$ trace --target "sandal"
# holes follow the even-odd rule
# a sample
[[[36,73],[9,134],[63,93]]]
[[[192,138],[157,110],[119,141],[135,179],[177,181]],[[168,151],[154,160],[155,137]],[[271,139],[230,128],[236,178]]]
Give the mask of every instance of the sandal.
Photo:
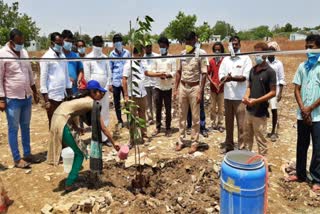
[[[304,180],[299,179],[296,175],[293,175],[286,177],[283,179],[287,182],[301,182]]]
[[[312,187],[312,191],[318,194],[320,194],[320,184],[314,184]]]
[[[177,151],[177,152],[182,150],[184,146],[184,145],[178,142],[177,141],[175,151]]]
[[[30,163],[27,162],[22,159],[20,159],[20,160],[15,162],[15,167],[18,168],[25,169],[30,167]]]
[[[196,144],[192,144],[190,149],[188,153],[191,154],[195,153],[198,149],[198,146],[200,145]]]

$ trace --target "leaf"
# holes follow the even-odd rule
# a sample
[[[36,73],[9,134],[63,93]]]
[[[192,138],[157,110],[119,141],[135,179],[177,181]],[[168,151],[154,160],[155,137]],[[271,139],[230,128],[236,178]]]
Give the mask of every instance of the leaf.
[[[134,89],[133,88],[133,92],[136,94],[140,94],[140,92]]]
[[[145,15],[145,19],[150,22],[154,22],[154,19],[151,17],[147,15],[146,17]]]
[[[138,75],[134,74],[132,75],[139,80],[141,80],[141,79]]]
[[[131,112],[126,109],[124,109],[123,112],[125,114],[131,114]]]

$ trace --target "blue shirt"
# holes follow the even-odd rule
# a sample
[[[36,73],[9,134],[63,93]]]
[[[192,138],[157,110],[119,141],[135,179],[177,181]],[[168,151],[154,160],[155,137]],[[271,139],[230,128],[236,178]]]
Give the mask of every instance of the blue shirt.
[[[112,85],[116,87],[120,87],[122,83],[123,71],[126,60],[122,60],[124,61],[110,61],[110,67],[112,75]],[[110,57],[118,58],[121,57],[131,57],[131,55],[129,51],[125,49],[124,48],[120,55],[114,50],[110,53]]]
[[[68,62],[68,69],[69,77],[73,79],[75,81],[72,86],[72,93],[74,94],[78,92],[78,88],[77,84],[78,80],[78,75],[81,69],[82,71],[83,69],[83,63],[79,61],[70,61],[72,62]],[[66,58],[79,58],[79,55],[76,53],[71,51],[69,54],[65,54]]]
[[[296,73],[294,77],[293,83],[297,85],[301,86],[301,96],[303,104],[303,105],[307,107],[310,106],[317,101],[320,97],[320,59],[319,57],[318,63],[308,72],[306,71],[305,66],[305,62],[300,64]],[[311,113],[312,121],[315,122],[320,122],[320,107],[315,108]],[[297,114],[297,118],[298,120],[302,120],[301,110],[299,109],[298,108]]]

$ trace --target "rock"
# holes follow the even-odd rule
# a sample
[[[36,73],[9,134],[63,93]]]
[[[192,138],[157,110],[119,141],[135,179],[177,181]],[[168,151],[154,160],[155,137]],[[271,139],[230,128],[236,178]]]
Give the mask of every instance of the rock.
[[[196,176],[195,175],[191,175],[192,184],[193,182],[194,184],[197,180]]]
[[[106,197],[106,202],[109,207],[110,205],[113,201],[114,201],[112,196],[110,192],[106,192],[104,195],[105,199]]]
[[[205,209],[207,213],[211,213],[210,214],[214,212],[215,209],[211,207],[212,208],[207,208]]]
[[[221,206],[217,205],[213,208],[217,211],[220,212],[220,207]]]
[[[9,164],[8,169],[13,169],[14,167],[14,165],[10,165]]]
[[[165,163],[160,163],[160,168],[164,168],[165,167]]]
[[[50,181],[51,180],[50,176],[47,175],[45,176],[44,177],[46,181]]]
[[[105,202],[105,197],[98,197],[96,200],[96,202],[101,203]]]
[[[129,205],[129,201],[126,201],[122,204],[125,206]]]
[[[309,194],[310,198],[317,198],[318,195],[316,195],[318,194],[313,191],[311,190],[310,189]]]
[[[184,200],[183,199],[182,197],[178,197],[177,200],[178,203],[180,203]]]
[[[219,173],[220,171],[220,167],[216,164],[213,165],[213,170],[215,173]]]
[[[195,157],[199,157],[203,155],[203,153],[198,151],[197,151],[192,155]]]
[[[30,169],[29,169],[25,171],[25,174],[29,174],[33,171]]]
[[[79,205],[75,204],[73,204],[70,209],[69,208],[70,213],[76,213],[76,212],[78,209]]]
[[[156,149],[156,146],[151,146],[153,147],[149,147],[148,150],[148,151],[152,151],[152,150]]]
[[[44,214],[49,214],[53,211],[53,207],[51,205],[47,204],[45,204],[45,206],[41,209],[41,213]]]

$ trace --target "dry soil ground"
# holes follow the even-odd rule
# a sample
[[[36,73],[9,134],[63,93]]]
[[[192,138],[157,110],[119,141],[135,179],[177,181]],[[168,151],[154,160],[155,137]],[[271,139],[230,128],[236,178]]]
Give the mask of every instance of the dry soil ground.
[[[81,173],[80,190],[61,197],[63,183],[67,175],[63,171],[62,165],[55,167],[49,166],[44,162],[33,165],[31,170],[24,170],[13,168],[11,154],[7,142],[7,128],[5,114],[0,112],[0,163],[9,168],[0,170],[0,175],[11,198],[15,200],[14,204],[9,208],[9,213],[40,213],[41,208],[46,204],[53,205],[58,213],[64,213],[63,209],[68,208],[84,199],[109,193],[113,199],[104,206],[100,206],[100,212],[119,213],[206,213],[207,208],[216,208],[209,211],[217,212],[217,204],[219,204],[219,182],[217,174],[217,168],[223,157],[219,151],[220,143],[224,141],[225,133],[210,132],[209,138],[201,138],[202,141],[208,143],[210,148],[198,157],[187,155],[187,149],[177,153],[173,151],[174,145],[178,136],[177,131],[172,137],[167,138],[162,135],[153,139],[149,146],[143,146],[141,150],[145,153],[144,162],[155,167],[146,166],[143,172],[151,178],[149,188],[145,189],[145,194],[136,195],[131,192],[130,185],[135,173],[134,167],[125,168],[125,163],[116,161],[110,148],[105,148],[105,165],[103,182],[98,184],[88,183],[88,162],[84,162],[84,167]],[[283,183],[283,173],[280,169],[281,165],[287,161],[295,158],[296,135],[295,116],[296,106],[293,94],[293,87],[291,83],[298,64],[304,60],[304,56],[279,57],[284,63],[288,85],[285,89],[283,99],[280,105],[280,119],[279,140],[275,143],[270,143],[269,158],[273,170],[270,180],[269,197],[269,213],[320,213],[320,199],[310,194],[310,188],[307,183],[291,184]],[[39,105],[33,105],[31,128],[32,152],[44,160],[48,140],[47,119],[44,109]],[[303,47],[303,43],[289,43],[281,40],[279,45],[283,45],[283,49],[298,49]],[[118,142],[126,143],[128,139],[128,129],[122,129]],[[253,45],[249,42],[243,42],[243,49],[251,50]],[[111,128],[114,129],[115,113],[111,109]],[[174,118],[172,127],[177,128],[177,118]],[[147,128],[150,134],[154,126]],[[175,47],[175,52],[181,48]],[[209,117],[206,124],[210,124]]]

